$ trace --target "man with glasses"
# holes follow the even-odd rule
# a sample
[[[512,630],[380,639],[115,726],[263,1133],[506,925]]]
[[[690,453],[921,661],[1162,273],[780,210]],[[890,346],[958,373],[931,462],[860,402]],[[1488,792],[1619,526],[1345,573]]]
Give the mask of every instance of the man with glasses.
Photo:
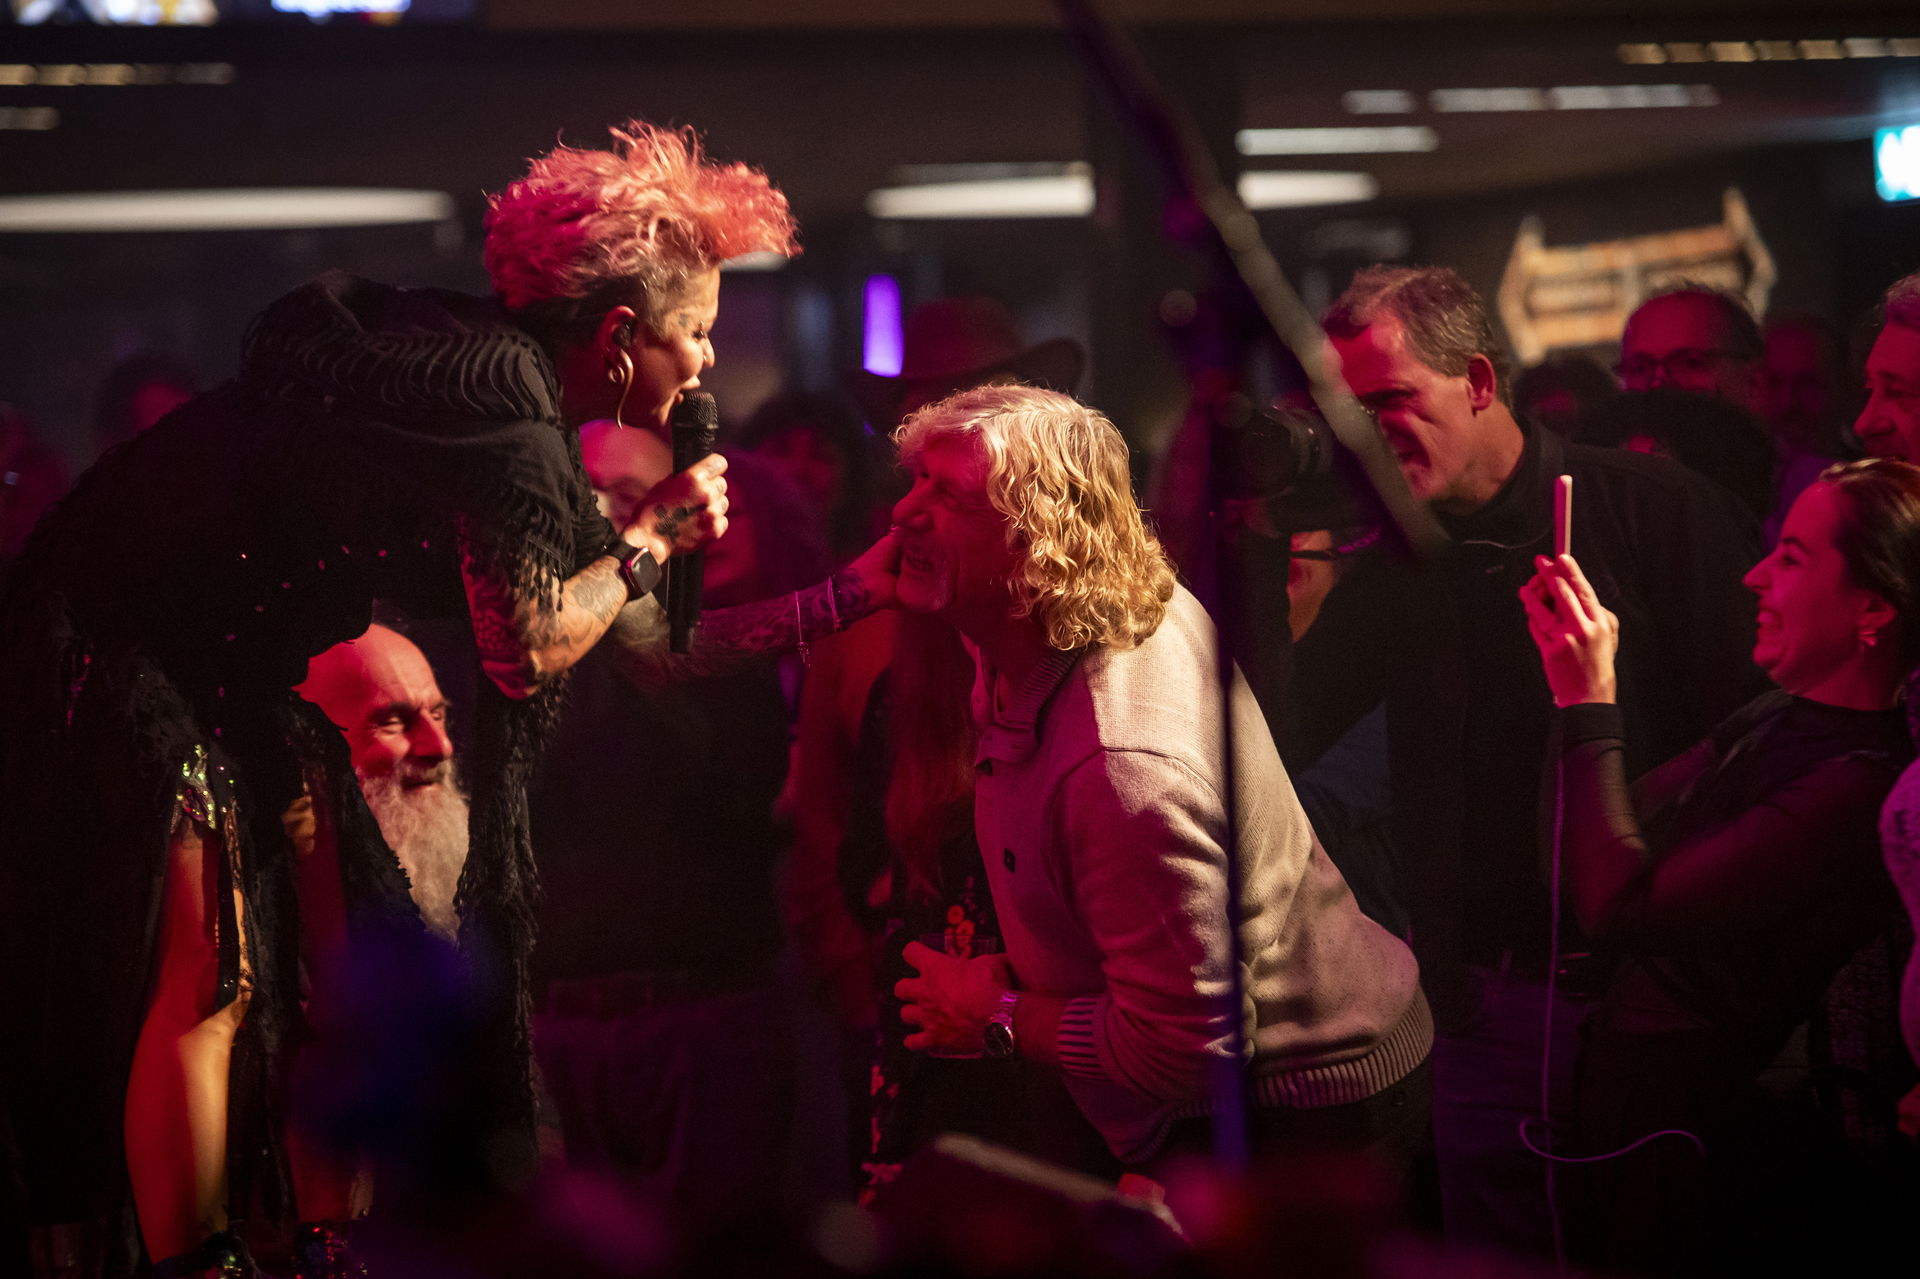
[[[1765,541],[1771,546],[1794,498],[1835,459],[1837,440],[1821,447],[1811,438],[1815,430],[1799,403],[1807,397],[1793,388],[1822,363],[1818,334],[1805,323],[1785,322],[1763,333],[1740,295],[1693,283],[1656,294],[1630,315],[1623,334],[1618,375],[1626,392],[1667,388],[1723,401],[1753,415],[1755,433],[1766,431],[1774,448],[1774,506],[1765,523]]]
[[[1749,411],[1758,411],[1765,347],[1760,329],[1745,303],[1737,295],[1691,283],[1655,295],[1630,314],[1622,336],[1621,357],[1617,370],[1623,387],[1630,392],[1669,387],[1722,399]]]

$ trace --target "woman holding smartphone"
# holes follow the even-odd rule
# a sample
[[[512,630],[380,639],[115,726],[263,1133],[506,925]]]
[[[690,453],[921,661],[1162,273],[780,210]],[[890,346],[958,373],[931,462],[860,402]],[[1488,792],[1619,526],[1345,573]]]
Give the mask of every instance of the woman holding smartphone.
[[[1897,694],[1920,649],[1920,467],[1878,458],[1831,468],[1794,503],[1778,546],[1745,577],[1759,604],[1753,658],[1778,686],[1728,718],[1708,739],[1628,786],[1612,668],[1620,631],[1571,556],[1544,557],[1521,595],[1559,713],[1559,850],[1568,899],[1587,938],[1619,956],[1610,983],[1584,1029],[1575,1118],[1581,1157],[1605,1156],[1567,1179],[1576,1242],[1590,1260],[1644,1269],[1694,1271],[1736,1179],[1752,1184],[1750,1088],[1852,953],[1892,923],[1898,908],[1880,861],[1875,822],[1881,801],[1912,752]],[[1674,1130],[1699,1137],[1705,1156],[1681,1136],[1642,1137]]]

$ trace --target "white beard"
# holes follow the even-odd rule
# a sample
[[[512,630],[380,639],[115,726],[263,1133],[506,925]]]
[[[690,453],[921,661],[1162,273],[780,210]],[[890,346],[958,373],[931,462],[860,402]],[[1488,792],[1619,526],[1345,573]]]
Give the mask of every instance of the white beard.
[[[410,881],[412,895],[429,929],[451,941],[456,938],[459,923],[454,904],[455,892],[468,850],[468,802],[459,790],[450,765],[442,765],[440,778],[430,785],[407,787],[400,769],[360,780],[363,793],[387,843],[395,852]]]

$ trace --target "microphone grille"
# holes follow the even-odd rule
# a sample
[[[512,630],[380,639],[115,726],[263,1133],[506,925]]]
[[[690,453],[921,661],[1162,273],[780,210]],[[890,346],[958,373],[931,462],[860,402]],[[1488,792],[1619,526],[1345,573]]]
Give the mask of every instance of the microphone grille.
[[[692,391],[684,394],[673,410],[671,417],[674,425],[692,426],[702,430],[714,429],[717,425],[717,405],[712,395],[703,391]]]

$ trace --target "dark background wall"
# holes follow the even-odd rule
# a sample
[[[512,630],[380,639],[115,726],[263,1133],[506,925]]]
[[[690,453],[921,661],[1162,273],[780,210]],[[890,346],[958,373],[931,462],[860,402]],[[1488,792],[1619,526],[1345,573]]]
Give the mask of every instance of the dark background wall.
[[[687,30],[531,30],[525,5],[495,4],[491,27],[93,31],[0,29],[0,109],[57,107],[60,127],[40,132],[0,129],[0,194],[216,186],[339,185],[426,188],[450,193],[458,214],[440,225],[277,232],[0,236],[0,398],[25,405],[76,460],[85,460],[94,384],[112,362],[144,347],[176,351],[213,379],[230,372],[246,318],[272,296],[330,266],[406,283],[484,290],[478,259],[484,196],[558,138],[598,142],[606,124],[631,114],[700,125],[715,153],[763,165],[793,198],[808,252],[782,273],[728,277],[713,386],[733,419],[781,383],[827,386],[858,364],[860,283],[874,270],[898,274],[909,301],[974,290],[1005,297],[1034,339],[1066,333],[1090,342],[1096,379],[1122,424],[1151,439],[1113,375],[1152,357],[1153,322],[1115,281],[1148,269],[1153,246],[1102,241],[1100,220],[875,223],[861,201],[904,165],[1085,160],[1142,163],[1096,137],[1099,104],[1067,39],[1042,25],[941,28],[909,5],[891,27],[862,29],[850,0],[830,11],[857,25]],[[1920,36],[1920,16],[1905,10],[1770,5],[1743,13],[1709,4],[1648,17],[1624,6],[1566,4],[1532,17],[1483,18],[1488,6],[1368,6],[1351,21],[1286,22],[1207,10],[1222,23],[1149,28],[1140,37],[1178,97],[1198,105],[1222,154],[1234,126],[1424,124],[1440,132],[1442,148],[1428,155],[1247,160],[1248,167],[1364,169],[1378,176],[1382,197],[1370,204],[1261,214],[1269,240],[1312,301],[1324,300],[1356,265],[1381,257],[1453,263],[1491,293],[1524,217],[1537,214],[1550,244],[1578,243],[1716,221],[1724,188],[1743,191],[1780,269],[1774,304],[1850,320],[1895,276],[1920,264],[1920,206],[1883,206],[1871,192],[1868,138],[1875,124],[1920,118],[1920,56],[1789,64],[1629,66],[1618,54],[1625,41],[1858,35]],[[1710,109],[1469,116],[1436,113],[1424,95],[1446,85],[1645,83],[1707,83],[1718,101]],[[106,87],[9,82],[6,68],[121,63],[230,68],[225,82]],[[1348,90],[1402,87],[1420,104],[1404,117],[1353,116],[1341,105]],[[547,28],[590,26],[603,11],[579,2],[554,8]]]

